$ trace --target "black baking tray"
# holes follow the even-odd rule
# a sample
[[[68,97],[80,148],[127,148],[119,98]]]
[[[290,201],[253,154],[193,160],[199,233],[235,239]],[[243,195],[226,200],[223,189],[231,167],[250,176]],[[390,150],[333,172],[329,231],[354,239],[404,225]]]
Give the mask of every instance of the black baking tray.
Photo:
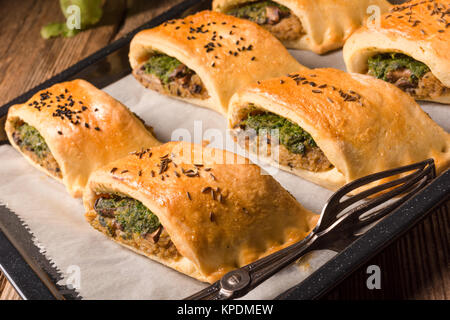
[[[302,282],[280,295],[276,299],[317,299],[330,290],[373,256],[416,224],[431,212],[438,210],[448,214],[445,202],[450,201],[450,169],[437,178],[425,188],[361,237]],[[31,233],[19,218],[5,206],[0,206],[0,269],[6,276],[23,299],[82,299],[75,290],[58,284],[62,277],[60,271],[49,261],[35,244]],[[4,123],[9,106],[24,102],[38,91],[60,82],[78,78],[85,79],[97,87],[102,88],[118,80],[131,72],[128,60],[129,43],[134,35],[142,29],[151,28],[171,19],[182,17],[210,7],[210,0],[186,0],[168,11],[157,17],[52,78],[6,104],[0,108],[0,141],[0,145],[9,143],[5,138]]]

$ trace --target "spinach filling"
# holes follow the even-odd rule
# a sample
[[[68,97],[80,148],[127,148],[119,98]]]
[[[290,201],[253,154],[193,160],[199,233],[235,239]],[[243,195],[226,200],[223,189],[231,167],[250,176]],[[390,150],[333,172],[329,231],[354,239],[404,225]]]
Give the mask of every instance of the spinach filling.
[[[267,8],[276,8],[282,16],[287,16],[290,14],[290,10],[286,7],[272,1],[258,1],[256,2],[246,3],[242,5],[232,8],[225,13],[240,18],[246,19],[261,25],[266,23],[272,19],[272,17],[269,17]]]
[[[23,123],[16,128],[14,140],[21,148],[25,148],[30,151],[36,154],[39,159],[44,159],[50,152],[50,150],[44,139],[40,134],[38,130],[37,130],[32,126],[28,125],[27,123]]]
[[[430,69],[424,64],[406,55],[399,53],[382,53],[371,57],[368,60],[368,64],[369,74],[379,79],[392,83],[397,80],[393,75],[394,72],[400,70],[410,70],[408,75],[410,84],[417,86],[418,82]]]
[[[161,225],[157,216],[154,214],[139,201],[128,197],[121,197],[117,195],[111,195],[111,197],[99,197],[95,203],[94,208],[99,217],[99,221],[102,226],[107,228],[111,236],[115,235],[115,230],[113,225],[108,224],[105,218],[113,218],[118,225],[120,229],[125,235],[126,238],[131,238],[133,234],[144,236],[157,230]]]
[[[179,78],[188,75],[193,75],[195,72],[188,68],[182,63],[178,59],[174,58],[162,53],[156,53],[150,57],[148,61],[143,65],[145,73],[154,75],[160,79],[162,83],[166,85],[170,82],[176,77]]]
[[[296,124],[285,118],[269,112],[265,112],[263,113],[253,114],[249,113],[247,118],[240,123],[245,129],[249,128],[255,130],[258,135],[263,131],[265,131],[270,134],[270,130],[279,129],[279,142],[288,149],[291,153],[304,155],[307,147],[312,148],[317,147],[317,146],[311,135]]]

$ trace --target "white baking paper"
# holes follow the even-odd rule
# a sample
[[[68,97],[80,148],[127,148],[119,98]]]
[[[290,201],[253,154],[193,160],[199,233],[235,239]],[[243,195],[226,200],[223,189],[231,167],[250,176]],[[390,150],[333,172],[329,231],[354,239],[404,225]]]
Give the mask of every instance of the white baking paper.
[[[81,200],[72,198],[67,194],[63,185],[39,172],[32,167],[9,145],[0,146],[0,203],[4,204],[22,218],[47,256],[66,277],[61,283],[75,286],[82,297],[86,299],[180,299],[192,294],[207,285],[132,252],[109,240],[103,235],[89,226],[84,219],[84,211]],[[103,89],[108,93],[126,105],[152,126],[158,139],[164,142],[183,136],[190,135],[191,141],[211,140],[211,136],[218,132],[225,136],[226,122],[222,116],[213,111],[198,107],[166,97],[143,87],[130,75]],[[301,281],[334,255],[332,251],[317,251],[302,259],[301,262],[287,268],[247,295],[245,299],[271,299]],[[287,189],[307,208],[318,213],[332,193],[325,189],[285,172],[274,173],[275,178]],[[302,51],[292,51],[293,55],[307,67],[335,67],[345,70],[341,51],[322,56]],[[450,131],[449,106],[428,103],[422,105],[434,120]]]

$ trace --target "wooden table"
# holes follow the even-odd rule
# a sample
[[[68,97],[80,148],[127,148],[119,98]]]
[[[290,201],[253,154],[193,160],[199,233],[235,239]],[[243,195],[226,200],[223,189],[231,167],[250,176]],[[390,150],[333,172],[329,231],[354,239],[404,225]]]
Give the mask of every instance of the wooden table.
[[[46,23],[63,20],[57,0],[46,1],[26,0],[18,1],[0,0],[0,16],[2,16],[2,31],[0,35],[0,106],[20,94],[30,89],[70,66],[130,31],[182,0],[173,0],[150,1],[142,0],[127,1],[123,0],[108,0],[105,9],[105,14],[97,27],[83,32],[73,38],[44,40],[39,35],[40,27]],[[450,299],[449,244],[449,216],[441,212],[435,212],[396,242],[374,258],[328,294],[324,299]],[[382,277],[382,290],[368,290],[366,286],[366,267],[373,264],[380,266]],[[4,277],[0,273],[0,299],[19,299],[18,295]]]

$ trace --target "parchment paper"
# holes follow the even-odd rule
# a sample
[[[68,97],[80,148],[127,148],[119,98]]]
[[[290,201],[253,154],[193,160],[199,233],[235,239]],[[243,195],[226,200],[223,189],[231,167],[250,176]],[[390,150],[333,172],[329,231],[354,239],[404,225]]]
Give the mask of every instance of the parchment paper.
[[[83,298],[90,299],[180,299],[192,294],[207,285],[138,255],[109,240],[103,235],[89,226],[84,219],[84,211],[81,200],[72,198],[67,194],[63,185],[32,168],[12,147],[5,145],[0,147],[0,203],[4,204],[23,219],[36,238],[37,243],[65,276],[62,284],[74,285]],[[152,126],[158,139],[164,142],[169,141],[179,133],[190,133],[192,142],[200,142],[204,139],[208,139],[212,129],[218,129],[225,137],[226,121],[222,116],[215,112],[175,100],[144,88],[130,75],[103,89],[108,93],[126,105]],[[287,268],[246,296],[245,299],[271,299],[301,281],[333,256],[334,252],[324,250],[312,253],[299,263]],[[332,192],[280,170],[272,175],[297,198],[302,205],[318,214]],[[341,51],[322,56],[302,51],[292,51],[293,55],[307,67],[333,67],[345,70]],[[423,107],[446,131],[450,131],[449,106],[425,103]]]

